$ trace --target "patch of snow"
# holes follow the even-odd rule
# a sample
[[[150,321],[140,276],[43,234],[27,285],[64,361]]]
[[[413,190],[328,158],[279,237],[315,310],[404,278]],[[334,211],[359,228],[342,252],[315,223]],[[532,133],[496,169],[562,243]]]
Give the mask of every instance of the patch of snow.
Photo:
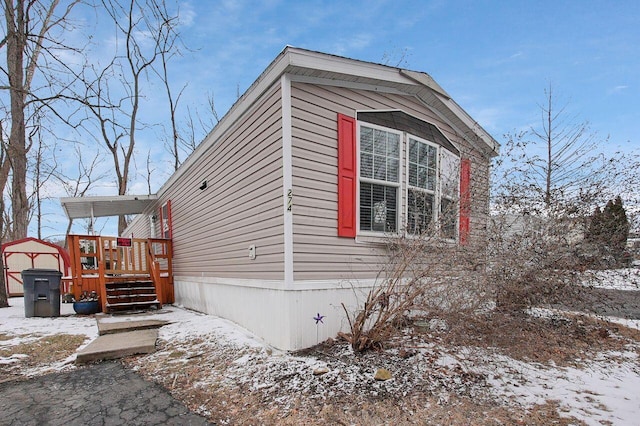
[[[610,322],[620,324],[626,326],[626,327],[635,329],[640,330],[640,320],[627,319],[615,317],[607,317],[607,318]]]
[[[25,317],[24,301],[23,297],[9,298],[10,307],[0,309],[0,334],[6,334],[13,337],[10,344],[14,345],[23,342],[33,341],[35,335],[39,337],[58,334],[84,335],[91,339],[97,337],[98,333],[95,318],[75,315],[72,304],[61,304],[60,317],[47,318],[41,317]],[[1,343],[7,343],[7,341]]]
[[[568,311],[557,309],[534,307],[527,309],[527,313],[533,317],[550,319],[560,321],[568,321],[565,316],[566,314],[580,316],[585,316],[611,322],[612,323],[620,324],[626,327],[640,330],[640,319],[628,319],[612,316],[606,316],[582,312],[576,311]]]
[[[591,426],[609,422],[615,424],[635,424],[640,416],[640,368],[637,351],[606,353],[601,358],[583,361],[583,368],[568,368],[517,361],[503,355],[486,352],[486,359],[478,364],[477,348],[470,352],[457,348],[451,353],[431,343],[416,348],[416,355],[401,361],[410,367],[411,374],[403,374],[391,365],[377,365],[375,357],[370,359],[365,355],[356,357],[348,345],[339,353],[333,353],[332,357],[300,356],[273,349],[246,330],[227,320],[187,310],[178,306],[167,306],[159,313],[140,316],[108,318],[109,322],[150,319],[167,320],[169,324],[160,328],[159,336],[172,354],[160,351],[140,359],[141,366],[153,362],[188,362],[196,358],[199,363],[211,362],[215,359],[226,364],[223,378],[212,364],[208,374],[198,378],[198,386],[231,383],[241,383],[251,389],[260,391],[286,406],[292,395],[303,395],[308,398],[322,400],[337,395],[349,395],[365,391],[368,396],[404,395],[416,387],[428,387],[446,403],[449,397],[447,391],[461,386],[454,371],[473,372],[486,379],[486,385],[494,396],[507,401],[517,398],[518,403],[530,406],[552,400],[559,401],[563,415],[574,416]],[[23,298],[11,298],[9,308],[0,309],[0,332],[11,339],[0,342],[0,347],[17,344],[39,336],[67,333],[87,336],[89,341],[97,336],[96,318],[73,315],[71,305],[63,304],[59,318],[25,318]],[[377,368],[388,368],[393,374],[393,379],[381,382],[375,381],[373,376]],[[628,288],[621,276],[607,272],[606,276],[612,286]],[[73,362],[73,356],[45,369],[61,369]],[[533,310],[534,315],[553,316],[559,313],[549,310]],[[616,320],[628,324],[640,327],[640,320]],[[14,362],[20,354],[0,360],[0,364]],[[320,375],[312,374],[320,365],[330,370]],[[28,374],[36,374],[45,370],[34,370]],[[214,353],[218,358],[207,358]]]
[[[614,424],[634,424],[640,415],[640,367],[635,360],[617,363],[610,360],[586,361],[583,368],[552,368],[538,364],[521,362],[499,355],[494,355],[491,359],[492,369],[495,368],[490,380],[495,392],[507,398],[515,396],[519,401],[531,406],[551,400],[559,402],[562,414],[573,416],[589,425]]]
[[[636,268],[623,268],[625,269],[605,270],[594,270],[585,272],[585,276],[583,280],[583,285],[585,286],[597,288],[623,290],[640,290],[640,269]]]
[[[234,363],[232,364],[241,365],[245,365],[253,358],[248,354],[246,354],[232,362]]]
[[[21,359],[28,358],[28,355],[24,354],[14,354],[8,357],[0,357],[0,364],[5,365],[12,364],[21,360]]]
[[[189,340],[213,334],[224,342],[228,342],[239,347],[263,348],[267,346],[263,342],[250,332],[236,324],[228,320],[218,317],[192,311],[186,309],[178,306],[174,306],[165,308],[171,312],[167,319],[172,322],[169,325],[161,327],[159,337],[165,340]],[[161,319],[157,316],[152,319]]]

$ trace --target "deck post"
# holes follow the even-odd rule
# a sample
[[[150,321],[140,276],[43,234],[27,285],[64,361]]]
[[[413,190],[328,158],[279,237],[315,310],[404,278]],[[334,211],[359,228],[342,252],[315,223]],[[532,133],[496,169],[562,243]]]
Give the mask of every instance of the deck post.
[[[96,251],[97,256],[98,270],[98,278],[99,298],[103,314],[107,312],[107,308],[106,275],[105,261],[106,257],[104,254],[105,247],[102,239],[98,236],[97,243],[98,247]]]

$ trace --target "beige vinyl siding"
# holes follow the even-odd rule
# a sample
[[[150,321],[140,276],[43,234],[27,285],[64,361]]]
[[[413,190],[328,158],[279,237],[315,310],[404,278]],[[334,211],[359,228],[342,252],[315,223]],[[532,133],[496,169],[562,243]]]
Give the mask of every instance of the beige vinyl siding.
[[[485,226],[483,219],[477,216],[485,213],[488,206],[488,159],[484,158],[433,112],[414,97],[302,83],[294,83],[292,87],[292,140],[294,203],[294,280],[316,280],[333,278],[346,279],[375,278],[385,261],[383,244],[368,243],[361,239],[339,238],[337,231],[337,112],[354,117],[357,110],[400,110],[436,125],[462,151],[463,156],[472,158],[472,235]],[[403,179],[406,172],[403,165]]]
[[[284,269],[283,265],[284,255],[282,188],[282,117],[279,84],[265,94],[257,104],[248,110],[226,134],[201,155],[184,174],[160,195],[163,202],[171,199],[174,252],[174,272],[176,276],[192,276],[249,279],[283,279]],[[248,251],[251,244],[256,245],[257,256],[255,260],[249,260]],[[206,179],[208,185],[205,190],[198,189]]]
[[[150,233],[150,216],[156,213],[150,211],[139,215],[131,222],[125,231],[126,232],[122,235],[126,237],[143,238],[150,238],[151,234]]]

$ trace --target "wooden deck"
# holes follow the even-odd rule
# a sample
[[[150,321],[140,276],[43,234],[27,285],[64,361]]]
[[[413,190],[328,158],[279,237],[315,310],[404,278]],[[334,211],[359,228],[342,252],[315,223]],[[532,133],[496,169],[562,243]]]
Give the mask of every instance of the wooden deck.
[[[170,239],[135,239],[99,236],[79,235],[68,235],[67,240],[71,261],[71,281],[74,297],[77,301],[85,294],[96,293],[99,297],[103,312],[109,312],[155,306],[160,307],[164,304],[174,302],[174,295],[172,265],[172,244]]]

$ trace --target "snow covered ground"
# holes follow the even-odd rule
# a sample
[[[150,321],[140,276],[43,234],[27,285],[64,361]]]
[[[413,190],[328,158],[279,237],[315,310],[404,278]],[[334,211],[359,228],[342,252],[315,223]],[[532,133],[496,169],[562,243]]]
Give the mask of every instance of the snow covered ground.
[[[630,291],[640,290],[640,268],[627,268],[629,269],[607,270],[599,270],[587,271],[582,285],[598,288],[621,290]]]
[[[474,356],[438,350],[436,365],[476,372],[486,377],[491,394],[506,404],[516,403],[520,406],[528,407],[548,401],[557,401],[562,415],[572,416],[590,425],[610,424],[619,425],[639,424],[640,414],[640,366],[638,344],[623,351],[600,353],[596,359],[580,360],[580,367],[559,367],[547,364],[518,361],[503,355],[475,350]],[[145,316],[136,316],[135,319],[163,319],[171,322],[160,329],[160,340],[170,347],[171,354],[161,352],[147,356],[141,364],[155,361],[166,362],[169,355],[172,363],[184,363],[209,351],[223,353],[229,358],[225,373],[226,379],[244,383],[254,391],[273,388],[274,376],[290,377],[291,383],[278,379],[278,386],[283,387],[283,398],[306,385],[313,384],[315,392],[334,392],[340,387],[356,390],[358,383],[366,382],[378,387],[381,392],[407,392],[425,375],[423,357],[414,357],[415,377],[411,379],[396,377],[386,382],[375,382],[371,379],[374,370],[346,365],[332,365],[324,379],[315,378],[311,372],[327,365],[326,361],[310,356],[293,355],[270,348],[250,333],[227,320],[194,312],[175,306],[170,306],[158,313]],[[6,336],[0,342],[0,349],[8,348],[41,336],[65,333],[86,336],[85,345],[98,336],[95,318],[74,315],[71,304],[62,304],[60,318],[25,318],[23,298],[11,298],[11,307],[0,310],[0,334]],[[609,273],[604,280],[600,279],[600,287],[639,291],[638,270],[627,270]],[[62,362],[22,372],[26,376],[75,368],[72,357]],[[0,359],[0,364],[19,362],[23,354],[16,353]],[[640,329],[640,320],[625,320],[624,325]],[[127,321],[129,317],[113,317],[112,321]],[[319,386],[323,381],[331,380],[332,386]],[[207,377],[201,377],[201,383],[207,383]]]

